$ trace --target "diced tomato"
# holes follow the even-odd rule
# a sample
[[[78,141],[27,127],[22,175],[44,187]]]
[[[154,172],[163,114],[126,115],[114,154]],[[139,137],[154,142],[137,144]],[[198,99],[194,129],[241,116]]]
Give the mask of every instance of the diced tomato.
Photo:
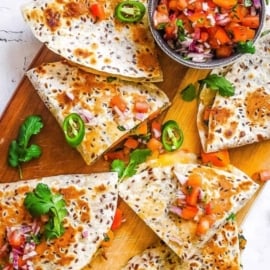
[[[228,35],[224,29],[225,28],[219,27],[218,26],[214,35],[214,37],[217,41],[219,45],[221,45],[231,43],[231,41]]]
[[[195,11],[195,12],[191,14],[188,16],[189,20],[193,23],[193,26],[200,27],[210,27],[211,25],[209,19],[207,18],[207,14],[201,11]]]
[[[205,217],[207,216],[202,216],[199,221],[197,225],[196,231],[196,235],[200,236],[206,234],[208,230],[209,230],[211,226],[210,227],[210,222],[209,218]]]
[[[192,186],[191,189],[191,190],[186,196],[186,201],[188,205],[196,206],[198,204],[199,196],[201,191],[200,187],[196,186]]]
[[[123,221],[123,211],[119,208],[117,208],[116,211],[113,221],[112,225],[111,226],[111,230],[113,230],[113,231],[119,228],[120,228],[121,225]]]
[[[150,107],[149,103],[147,101],[144,97],[138,97],[135,99],[134,108],[135,112],[140,113],[147,113]]]
[[[200,36],[200,41],[204,42],[208,40],[209,36],[209,35],[207,31],[201,31]]]
[[[209,203],[206,203],[204,208],[205,210],[205,214],[208,215],[212,214],[213,210],[212,212],[213,207],[211,203],[212,202],[207,202]]]
[[[174,21],[167,23],[165,26],[165,33],[164,37],[166,40],[175,39],[175,38],[177,35],[177,27],[175,21]]]
[[[175,11],[180,10],[184,10],[188,5],[187,1],[185,0],[169,0],[168,2],[168,6],[170,10],[174,10]]]
[[[118,151],[113,151],[105,153],[104,155],[104,159],[107,161],[112,161],[116,159],[125,160],[126,156],[125,158],[125,154],[123,150],[116,150]]]
[[[104,20],[106,17],[104,8],[102,4],[98,3],[94,3],[90,5],[90,11],[93,16],[99,20]]]
[[[249,11],[248,12],[248,8],[243,5],[236,5],[232,10],[231,14],[230,12],[230,17],[232,21],[237,22],[241,22],[243,18],[247,15]]]
[[[216,49],[215,54],[216,57],[219,58],[223,58],[228,57],[232,54],[233,50],[233,47],[229,45],[224,45],[220,46],[220,47]]]
[[[194,218],[198,212],[198,208],[195,206],[187,205],[182,208],[181,217],[184,219],[189,220]]]
[[[189,1],[188,5],[188,9],[190,10],[194,10],[198,11],[202,10],[202,2],[204,1],[200,0],[195,0],[197,1]]]
[[[232,27],[233,42],[244,42],[248,40],[252,40],[254,38],[255,34],[255,30],[251,29],[248,27],[240,25],[240,26],[236,27],[238,26]]]
[[[213,4],[214,2],[217,6],[222,7],[228,9],[232,8],[233,7],[237,4],[237,0],[213,0]]]
[[[201,151],[201,153],[202,163],[207,164],[209,163],[215,166],[220,167],[224,167],[230,164],[230,159],[228,150],[220,150],[220,151],[208,153],[206,153],[203,151]]]
[[[130,137],[124,142],[124,146],[128,147],[130,149],[135,149],[137,148],[139,144],[138,140],[135,139],[131,137]]]
[[[120,96],[118,95],[116,95],[112,97],[110,102],[110,106],[112,107],[116,106],[120,111],[124,112],[126,109],[127,105],[124,99]]]
[[[161,122],[157,121],[158,120],[153,120],[151,123],[151,133],[152,137],[157,138],[157,139],[161,137],[161,134],[162,126]]]
[[[14,230],[7,234],[9,244],[13,247],[19,247],[23,245],[24,245],[25,241],[25,237],[24,236],[20,231],[15,229],[16,230]]]
[[[187,180],[186,185],[188,186],[197,187],[201,187],[202,185],[202,178],[199,174],[193,173],[194,174],[190,174]]]
[[[134,130],[134,134],[137,135],[146,135],[148,132],[148,125],[146,121],[144,121],[144,122],[137,126]]]
[[[242,21],[242,25],[245,26],[256,29],[259,27],[260,20],[258,15],[252,16],[253,15],[250,15],[243,17],[241,23]]]
[[[153,137],[147,142],[147,148],[151,150],[152,152],[157,151],[159,152],[163,147],[162,142],[159,140]]]

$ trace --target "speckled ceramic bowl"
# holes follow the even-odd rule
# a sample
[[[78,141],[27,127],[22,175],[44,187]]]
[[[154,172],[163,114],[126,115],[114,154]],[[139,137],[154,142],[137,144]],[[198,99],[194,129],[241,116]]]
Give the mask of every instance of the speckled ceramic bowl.
[[[191,60],[184,59],[180,54],[175,52],[167,43],[163,38],[160,32],[154,28],[153,17],[154,12],[160,0],[148,0],[148,13],[151,31],[155,40],[157,44],[165,54],[166,54],[175,61],[188,67],[199,69],[212,69],[216,67],[220,67],[229,65],[238,59],[244,54],[240,53],[235,53],[229,57],[225,58],[216,59],[212,59],[205,62],[195,62]],[[261,33],[264,24],[266,7],[265,4],[265,0],[261,0],[260,26],[257,30],[254,40],[254,43],[258,39]]]

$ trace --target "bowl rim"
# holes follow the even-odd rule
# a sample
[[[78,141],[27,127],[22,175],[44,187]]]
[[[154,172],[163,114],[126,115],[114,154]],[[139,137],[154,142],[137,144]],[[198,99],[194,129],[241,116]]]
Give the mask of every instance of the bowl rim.
[[[171,58],[175,61],[186,66],[191,68],[202,69],[210,69],[218,67],[222,67],[227,66],[233,63],[244,55],[244,53],[237,53],[227,58],[222,58],[204,62],[196,62],[189,60],[183,59],[185,58],[180,57],[180,54],[175,53],[164,40],[160,34],[160,32],[154,28],[153,17],[154,12],[156,7],[159,0],[149,0],[147,5],[148,5],[147,11],[148,15],[149,27],[154,39],[158,46],[167,56]],[[260,23],[259,27],[256,32],[255,36],[253,40],[254,44],[258,40],[264,27],[265,20],[266,16],[266,5],[265,0],[260,0],[261,6],[260,19]]]

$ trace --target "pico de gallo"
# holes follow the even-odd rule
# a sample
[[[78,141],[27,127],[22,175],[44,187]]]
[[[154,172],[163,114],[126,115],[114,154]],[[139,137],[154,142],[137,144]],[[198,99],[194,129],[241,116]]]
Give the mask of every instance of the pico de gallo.
[[[180,54],[184,59],[191,60],[195,62],[205,62],[210,59],[223,58],[229,57],[236,52],[245,53],[254,53],[255,49],[252,41],[260,24],[260,20],[261,4],[260,0],[164,0],[160,0],[153,15],[154,28],[159,31],[163,38],[167,43],[175,52]]]

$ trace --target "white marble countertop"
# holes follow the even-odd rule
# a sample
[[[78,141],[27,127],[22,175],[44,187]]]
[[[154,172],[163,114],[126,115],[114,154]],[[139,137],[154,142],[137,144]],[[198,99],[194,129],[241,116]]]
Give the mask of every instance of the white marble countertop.
[[[21,15],[20,8],[22,4],[27,2],[27,0],[0,0],[0,63],[0,118],[6,107],[28,67],[41,46],[40,42],[35,39],[27,26],[24,22]],[[244,234],[248,241],[246,248],[242,255],[243,270],[270,270],[270,183],[267,183],[262,192],[254,204],[245,221],[242,227]]]

